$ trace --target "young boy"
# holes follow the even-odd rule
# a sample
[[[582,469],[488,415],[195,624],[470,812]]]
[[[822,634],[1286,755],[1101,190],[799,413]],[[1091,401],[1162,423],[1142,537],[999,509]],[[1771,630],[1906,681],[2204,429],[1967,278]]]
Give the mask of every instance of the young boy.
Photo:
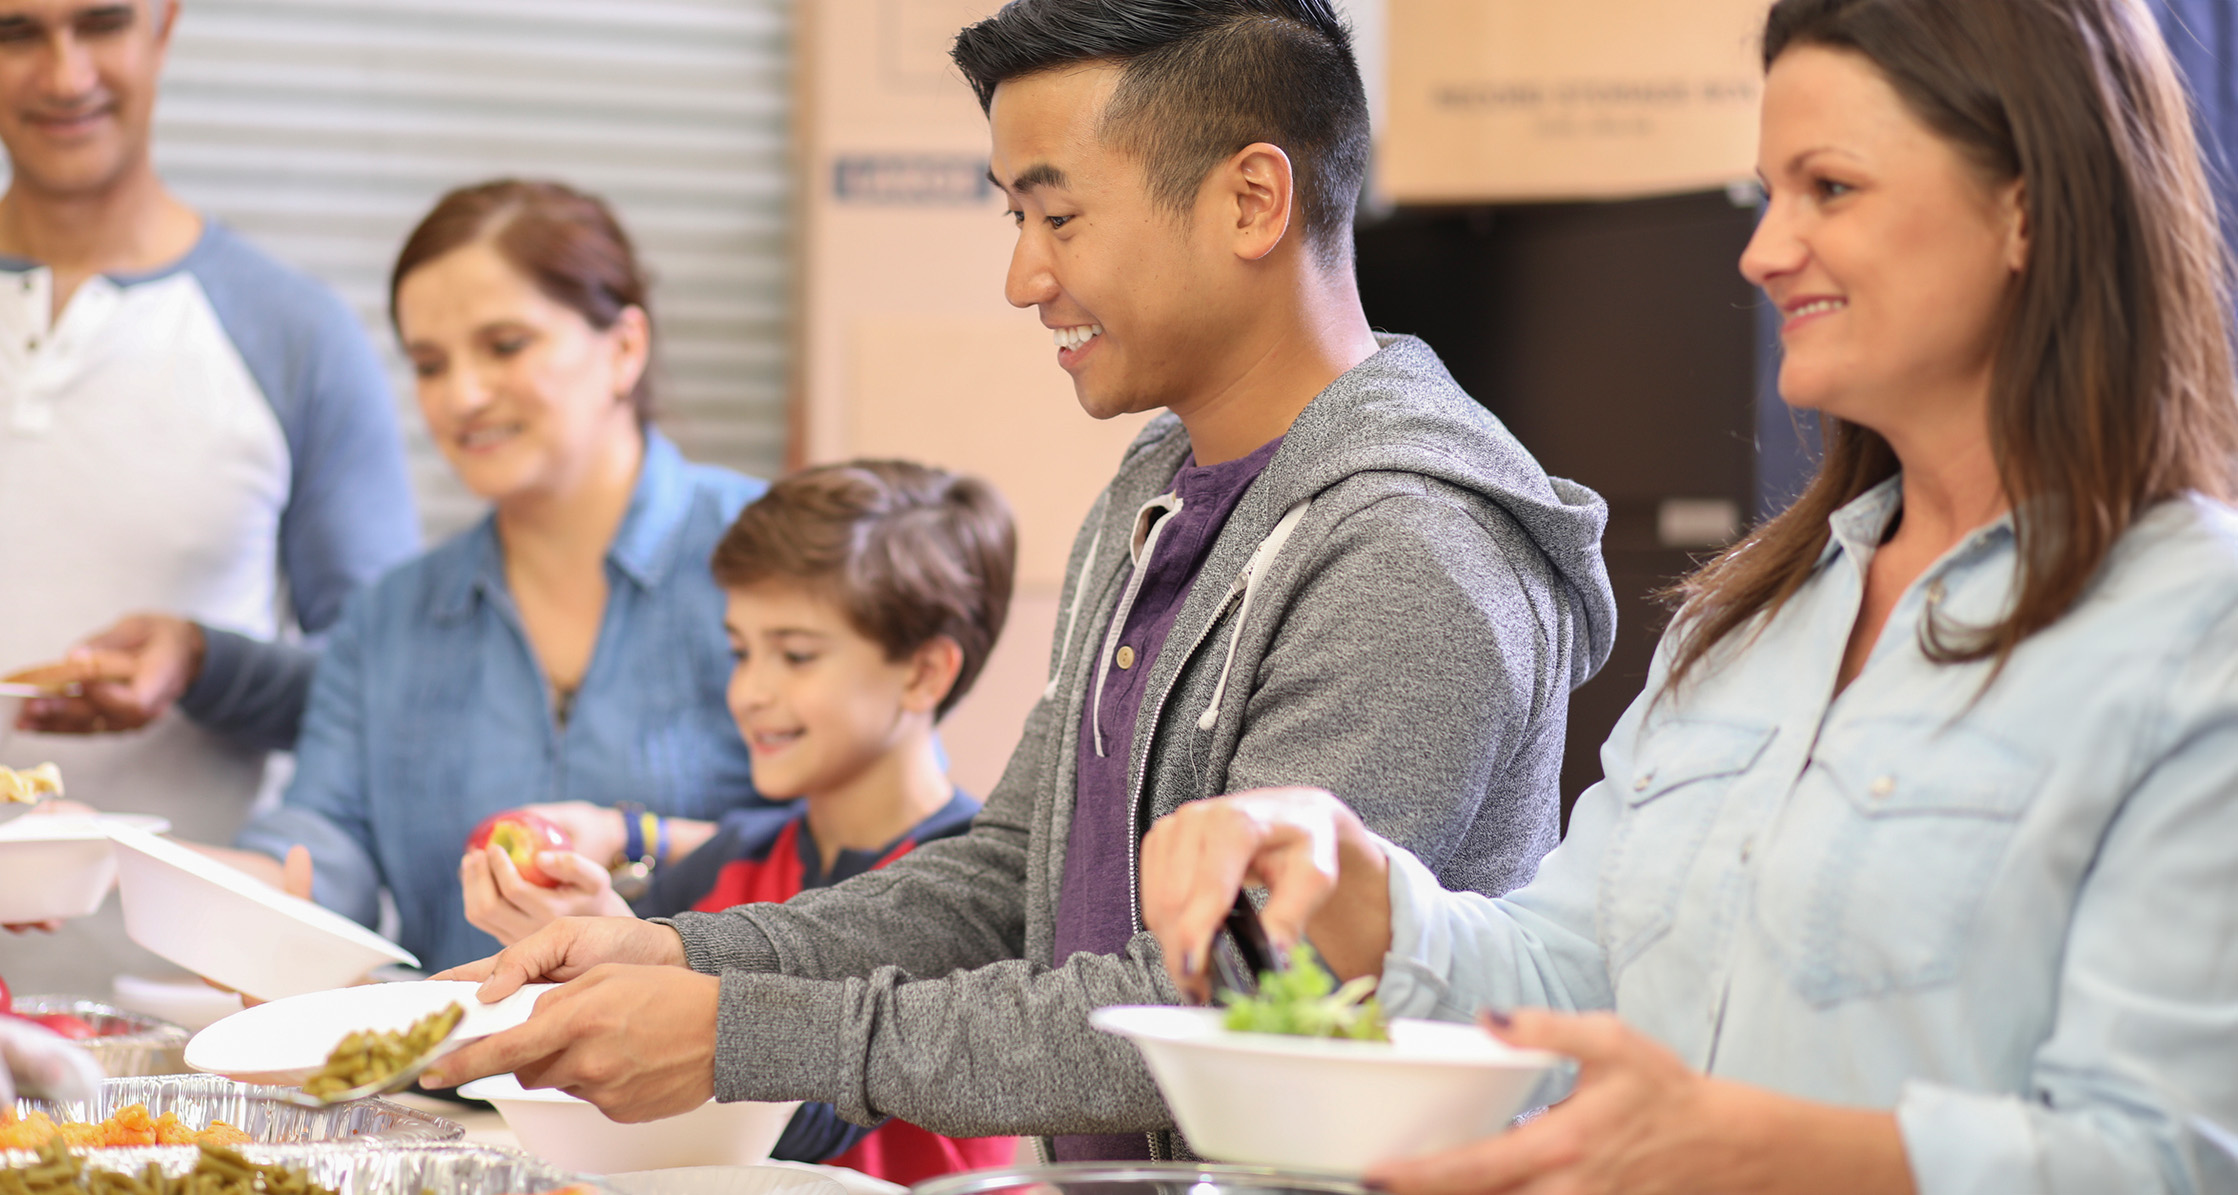
[[[655,818],[640,807],[607,808],[580,802],[531,808],[570,828],[580,853],[547,851],[536,864],[562,886],[548,890],[528,883],[496,847],[465,856],[460,869],[469,921],[509,944],[561,915],[661,916],[787,898],[883,867],[922,843],[963,833],[980,804],[950,783],[934,736],[935,723],[969,691],[1003,627],[1012,585],[1015,536],[1008,508],[984,482],[902,462],[862,461],[796,472],[745,508],[718,546],[711,565],[728,598],[725,621],[736,659],[727,699],[752,756],[756,789],[790,808],[742,810],[720,823]],[[869,1131],[841,1120],[828,1103],[804,1103],[773,1153],[782,1159],[838,1163],[904,1185],[952,1171],[1010,1163],[1016,1151],[1012,1138],[945,1138],[898,1120]],[[661,860],[633,904],[617,893],[603,860],[617,857],[626,868],[650,855]]]

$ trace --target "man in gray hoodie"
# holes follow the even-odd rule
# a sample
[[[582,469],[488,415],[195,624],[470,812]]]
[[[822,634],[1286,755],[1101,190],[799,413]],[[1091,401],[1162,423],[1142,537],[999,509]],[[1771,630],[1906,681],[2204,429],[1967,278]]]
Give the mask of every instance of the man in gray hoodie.
[[[1144,826],[1184,802],[1256,786],[1305,783],[1335,791],[1376,831],[1427,859],[1447,886],[1496,894],[1527,881],[1554,840],[1567,694],[1607,657],[1615,609],[1598,549],[1606,509],[1585,488],[1551,478],[1417,339],[1372,333],[1353,284],[1350,229],[1368,147],[1367,111],[1347,35],[1325,0],[1018,0],[959,36],[954,56],[990,114],[993,172],[1021,229],[1006,285],[1012,303],[1039,311],[1083,407],[1093,416],[1164,409],[1130,448],[1075,540],[1046,690],[1002,779],[966,836],[922,846],[884,869],[796,899],[650,923],[565,920],[459,975],[489,978],[488,999],[535,978],[574,981],[544,999],[528,1025],[452,1055],[438,1082],[515,1069],[527,1083],[566,1087],[624,1120],[672,1114],[703,1100],[828,1100],[852,1120],[895,1115],[948,1135],[1046,1133],[1061,1160],[1159,1156],[1183,1147],[1134,1048],[1087,1026],[1094,1007],[1178,1000],[1138,915],[1135,854]]]

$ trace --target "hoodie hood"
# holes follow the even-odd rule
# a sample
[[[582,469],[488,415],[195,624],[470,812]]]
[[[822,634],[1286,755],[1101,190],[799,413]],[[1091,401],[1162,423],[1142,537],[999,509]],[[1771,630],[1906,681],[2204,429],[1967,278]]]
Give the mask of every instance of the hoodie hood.
[[[1379,351],[1333,381],[1294,421],[1265,477],[1275,509],[1288,509],[1358,474],[1379,471],[1402,472],[1432,478],[1479,494],[1506,512],[1549,560],[1573,597],[1569,608],[1587,649],[1572,656],[1570,685],[1573,689],[1596,673],[1610,654],[1616,625],[1616,604],[1601,550],[1608,506],[1597,493],[1573,481],[1551,477],[1503,424],[1455,382],[1435,352],[1417,337],[1378,333]],[[1161,438],[1172,430],[1170,414],[1155,422],[1138,444]]]

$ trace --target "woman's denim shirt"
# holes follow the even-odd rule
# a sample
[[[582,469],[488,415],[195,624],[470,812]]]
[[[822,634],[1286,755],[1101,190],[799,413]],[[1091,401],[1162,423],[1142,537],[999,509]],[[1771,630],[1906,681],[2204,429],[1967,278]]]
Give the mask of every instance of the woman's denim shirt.
[[[650,434],[631,504],[605,557],[609,594],[593,654],[563,727],[507,586],[493,517],[395,570],[358,595],[327,639],[297,747],[297,771],[279,807],[253,818],[237,845],[278,856],[298,842],[313,853],[317,902],[372,926],[382,887],[392,892],[400,918],[399,941],[432,971],[494,953],[499,943],[465,922],[457,866],[475,823],[491,813],[533,802],[636,800],[659,813],[707,819],[761,801],[751,785],[749,756],[726,709],[731,657],[723,625],[725,598],[707,568],[713,547],[743,505],[763,491],[763,483],[724,470],[686,462],[667,439]]]
[[[1611,1009],[1703,1072],[1833,1104],[1894,1109],[1922,1195],[1962,1192],[2238,1190],[2238,1172],[2213,1141],[2238,1122],[2238,516],[2202,499],[2163,502],[2123,537],[2101,575],[2063,619],[2026,640],[1995,679],[1991,663],[1937,664],[1923,653],[1919,633],[1930,610],[1955,626],[1986,624],[2008,606],[2017,556],[2009,520],[1977,531],[1931,566],[1901,597],[1859,677],[1836,698],[1836,674],[1860,606],[1864,571],[1901,501],[1894,480],[1839,511],[1819,571],[1777,614],[1740,633],[1681,689],[1660,699],[1670,643],[1601,753],[1606,777],[1579,800],[1566,838],[1529,885],[1499,900],[1442,892],[1412,858],[1393,854],[1394,942],[1383,993],[1394,1014],[1462,1017],[1483,1006]]]

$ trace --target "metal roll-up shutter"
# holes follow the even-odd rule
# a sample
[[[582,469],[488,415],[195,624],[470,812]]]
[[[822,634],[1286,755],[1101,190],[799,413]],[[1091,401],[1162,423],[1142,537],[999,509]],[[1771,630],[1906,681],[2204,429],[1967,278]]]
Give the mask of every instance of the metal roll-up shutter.
[[[187,201],[231,224],[272,253],[327,280],[352,304],[391,363],[429,533],[447,534],[479,514],[426,439],[384,309],[387,271],[404,235],[445,189],[501,175],[555,178],[605,196],[616,208],[655,275],[656,376],[664,426],[689,455],[767,477],[781,466],[786,440],[791,0],[188,0],[176,31],[156,120],[155,157],[162,174]]]

